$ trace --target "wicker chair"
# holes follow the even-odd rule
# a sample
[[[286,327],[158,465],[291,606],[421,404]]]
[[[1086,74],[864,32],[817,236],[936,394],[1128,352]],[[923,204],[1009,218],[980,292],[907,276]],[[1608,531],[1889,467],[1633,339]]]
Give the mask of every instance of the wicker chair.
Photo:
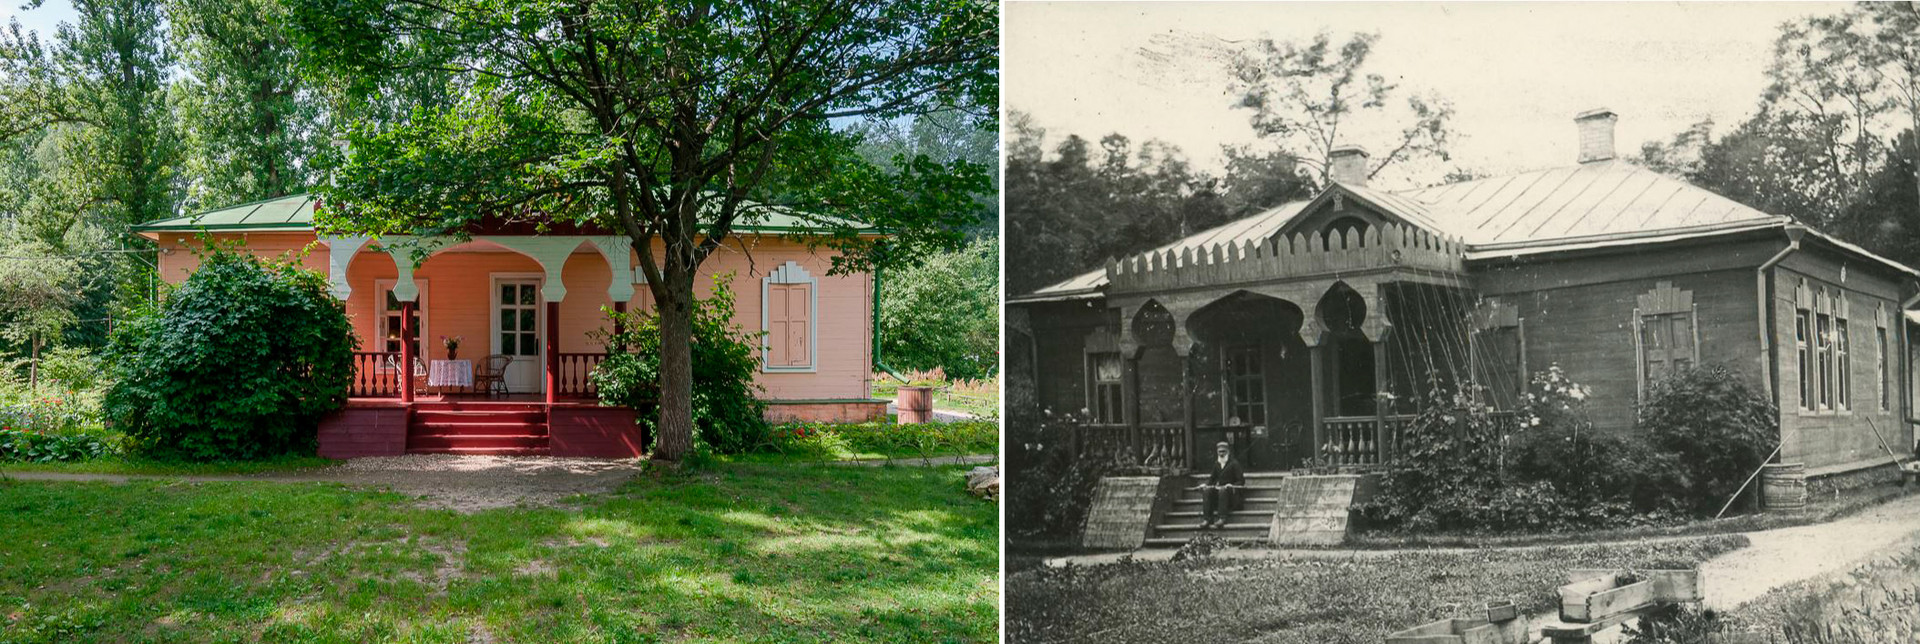
[[[503,394],[508,393],[504,380],[505,371],[507,367],[513,360],[512,356],[501,354],[494,354],[488,356],[476,366],[473,383],[475,388],[492,398],[496,392]]]

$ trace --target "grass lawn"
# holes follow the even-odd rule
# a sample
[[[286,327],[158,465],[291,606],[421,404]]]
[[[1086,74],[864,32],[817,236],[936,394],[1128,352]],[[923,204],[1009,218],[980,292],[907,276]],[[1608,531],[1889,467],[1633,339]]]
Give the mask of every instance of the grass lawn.
[[[93,460],[40,463],[18,462],[0,462],[0,475],[12,471],[28,471],[136,475],[240,475],[321,469],[340,465],[341,461],[311,456],[286,456],[253,461],[232,461],[196,463],[146,460],[135,457],[112,457]]]
[[[1010,575],[1007,581],[1007,633],[1009,642],[1035,643],[1092,641],[1130,644],[1257,641],[1263,644],[1302,643],[1378,643],[1386,633],[1440,618],[1462,616],[1492,600],[1512,600],[1523,613],[1545,612],[1559,602],[1554,589],[1565,582],[1564,571],[1573,568],[1631,566],[1648,567],[1690,567],[1712,555],[1746,546],[1745,536],[1731,535],[1659,543],[1398,554],[1335,560],[1209,560],[1030,570]]]
[[[670,641],[822,642],[987,642],[996,637],[997,506],[963,494],[959,467],[829,467],[812,464],[732,463],[693,473],[647,473],[612,496],[575,499],[574,508],[523,508],[467,514],[417,508],[402,496],[329,484],[136,482],[129,484],[0,482],[0,625],[0,641],[235,642],[647,642]]]

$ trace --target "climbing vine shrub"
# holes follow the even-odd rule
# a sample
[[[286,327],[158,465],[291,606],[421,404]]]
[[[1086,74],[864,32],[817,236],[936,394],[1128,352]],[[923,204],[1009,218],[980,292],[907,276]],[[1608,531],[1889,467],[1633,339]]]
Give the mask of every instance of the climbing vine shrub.
[[[770,428],[765,418],[766,407],[754,378],[760,366],[758,333],[745,332],[734,324],[735,298],[729,286],[731,274],[715,275],[712,295],[697,302],[692,313],[692,397],[696,450],[710,450],[722,453],[741,453],[765,442]],[[624,348],[612,352],[590,376],[603,403],[636,409],[650,436],[658,437],[660,320],[655,311],[631,311],[623,314],[608,312],[623,322],[623,332],[608,337],[611,346]]]
[[[212,248],[202,255],[200,267],[155,309],[118,327],[108,349],[112,380],[102,403],[107,422],[127,435],[132,448],[155,458],[185,460],[248,459],[312,450],[320,417],[344,404],[352,374],[352,353],[357,342],[342,304],[329,293],[324,277],[289,262],[263,260],[228,249]]]
[[[1770,400],[1740,374],[1720,365],[1707,365],[1661,379],[1649,387],[1645,403],[1639,409],[1638,423],[1658,449],[1676,456],[1689,505],[1698,513],[1714,513],[1766,459],[1779,443],[1778,415]]]

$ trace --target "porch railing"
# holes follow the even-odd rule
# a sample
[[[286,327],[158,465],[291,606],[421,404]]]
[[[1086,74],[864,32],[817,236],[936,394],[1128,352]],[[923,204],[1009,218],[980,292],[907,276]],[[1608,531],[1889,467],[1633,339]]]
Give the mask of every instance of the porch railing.
[[[1137,431],[1125,424],[1089,424],[1078,427],[1072,439],[1074,453],[1077,458],[1092,456],[1152,467],[1186,467],[1189,437],[1183,423],[1178,422],[1141,423]]]
[[[400,377],[406,370],[396,368],[401,359],[399,352],[353,352],[353,374],[349,389],[349,397],[396,397],[400,395]]]
[[[1368,465],[1388,462],[1398,455],[1405,428],[1414,417],[1410,415],[1395,415],[1382,419],[1374,416],[1328,417],[1324,419],[1322,434],[1325,440],[1320,449],[1322,459],[1333,465]]]
[[[599,364],[605,360],[608,354],[604,353],[557,353],[558,370],[556,374],[557,396],[597,398],[597,389],[592,383],[590,375]]]

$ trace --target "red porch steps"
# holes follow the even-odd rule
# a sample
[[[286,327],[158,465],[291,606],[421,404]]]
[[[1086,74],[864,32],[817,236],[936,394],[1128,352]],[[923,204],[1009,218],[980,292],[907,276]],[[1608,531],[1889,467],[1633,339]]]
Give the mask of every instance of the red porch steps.
[[[409,418],[407,453],[434,453],[476,455],[550,455],[547,408],[541,403],[497,401],[438,401],[415,403]]]

